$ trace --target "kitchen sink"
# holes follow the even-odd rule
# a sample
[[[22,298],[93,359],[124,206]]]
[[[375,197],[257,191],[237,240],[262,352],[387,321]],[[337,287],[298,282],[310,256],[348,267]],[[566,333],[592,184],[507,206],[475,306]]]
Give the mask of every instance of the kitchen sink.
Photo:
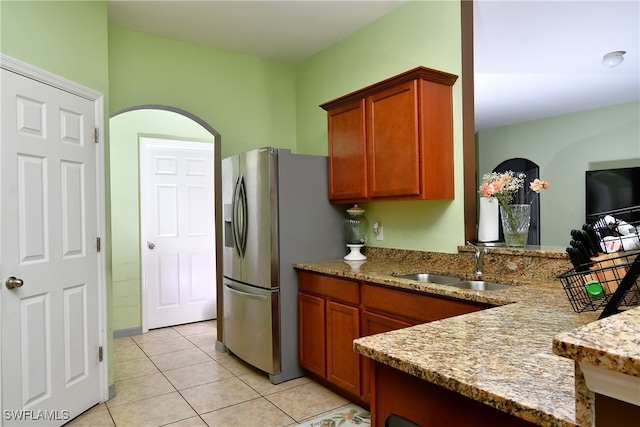
[[[448,276],[426,273],[416,273],[414,274],[398,275],[397,278],[437,284],[451,286],[464,289],[483,291],[506,289],[512,288],[512,286],[493,282],[487,282],[480,280],[464,280],[458,277]]]
[[[447,283],[447,285],[464,289],[476,290],[481,291],[490,290],[494,290],[507,289],[512,288],[512,286],[499,283],[480,281],[482,280],[466,280],[453,283]]]
[[[404,279],[412,280],[421,282],[425,282],[437,284],[450,284],[459,282],[463,279],[456,277],[439,275],[427,273],[415,273],[417,274],[398,275],[397,278]]]

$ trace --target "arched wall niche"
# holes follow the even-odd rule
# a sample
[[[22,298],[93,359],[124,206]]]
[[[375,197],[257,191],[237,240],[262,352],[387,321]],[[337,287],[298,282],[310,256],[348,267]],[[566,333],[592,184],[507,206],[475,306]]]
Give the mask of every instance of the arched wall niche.
[[[526,176],[525,184],[515,196],[513,203],[527,203],[531,205],[531,212],[529,232],[527,242],[528,245],[540,245],[540,198],[528,191],[530,182],[540,177],[539,174],[539,165],[529,159],[523,158],[511,158],[503,161],[494,168],[493,172],[503,173],[507,171],[512,171],[518,174],[523,172]],[[504,235],[501,223],[499,223],[500,233],[499,237],[500,241],[504,241]]]

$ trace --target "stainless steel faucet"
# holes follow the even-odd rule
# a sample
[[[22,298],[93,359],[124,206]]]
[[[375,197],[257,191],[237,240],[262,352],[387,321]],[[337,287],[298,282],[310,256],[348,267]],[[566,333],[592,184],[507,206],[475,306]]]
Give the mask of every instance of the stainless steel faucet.
[[[482,271],[484,256],[487,252],[487,247],[481,248],[468,241],[466,243],[471,246],[475,249],[474,259],[475,263],[475,275],[478,277],[482,276],[483,272]]]

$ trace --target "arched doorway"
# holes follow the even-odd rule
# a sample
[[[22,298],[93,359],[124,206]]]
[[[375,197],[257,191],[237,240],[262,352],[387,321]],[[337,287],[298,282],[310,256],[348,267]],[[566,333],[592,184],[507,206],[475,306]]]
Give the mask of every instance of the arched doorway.
[[[221,153],[221,136],[213,127],[195,115],[174,107],[155,105],[142,105],[125,109],[113,114],[110,120],[110,161],[109,165],[111,204],[111,225],[113,304],[112,324],[115,337],[141,333],[143,327],[141,281],[140,201],[139,174],[139,136],[164,137],[214,143],[214,218],[221,218],[221,180],[220,175]],[[216,283],[220,280],[221,250],[221,237],[222,233],[220,221],[215,221],[215,259]],[[217,311],[222,313],[221,296],[217,295]],[[221,336],[217,336],[218,341],[222,341]],[[222,335],[220,326],[218,334]]]

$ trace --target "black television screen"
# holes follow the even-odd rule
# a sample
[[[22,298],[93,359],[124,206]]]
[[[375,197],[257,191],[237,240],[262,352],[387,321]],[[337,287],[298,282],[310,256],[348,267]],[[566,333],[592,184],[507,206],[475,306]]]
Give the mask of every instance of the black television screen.
[[[590,215],[635,206],[640,206],[640,167],[586,171],[586,216]]]

